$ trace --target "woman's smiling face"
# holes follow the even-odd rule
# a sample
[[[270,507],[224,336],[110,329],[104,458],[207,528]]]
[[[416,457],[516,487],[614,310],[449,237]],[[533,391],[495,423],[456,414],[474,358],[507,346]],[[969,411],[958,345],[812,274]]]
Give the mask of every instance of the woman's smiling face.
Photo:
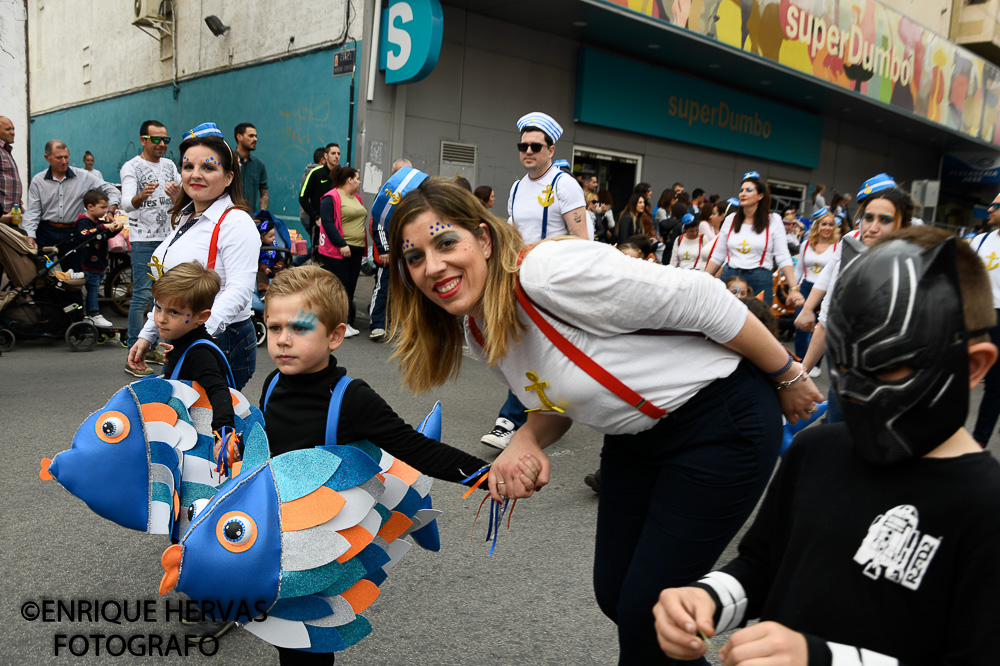
[[[459,225],[451,222],[431,210],[426,210],[404,226],[402,257],[411,280],[430,301],[453,315],[480,315],[479,309],[488,273],[487,261],[491,253],[491,238],[485,224],[480,224],[481,234],[476,235]]]
[[[196,145],[187,149],[182,158],[181,167],[182,184],[185,192],[194,202],[204,204],[213,202],[223,194],[234,177],[232,173],[224,170],[215,151],[206,146]]]

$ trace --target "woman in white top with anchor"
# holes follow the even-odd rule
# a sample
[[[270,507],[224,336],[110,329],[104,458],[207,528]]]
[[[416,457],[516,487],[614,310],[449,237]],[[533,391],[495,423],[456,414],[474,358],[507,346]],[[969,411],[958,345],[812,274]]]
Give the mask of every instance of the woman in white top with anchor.
[[[725,281],[733,275],[745,278],[754,295],[764,292],[764,302],[769,305],[773,299],[773,279],[772,272],[776,263],[785,275],[786,281],[791,287],[786,303],[793,307],[801,306],[804,301],[794,278],[792,260],[788,250],[784,226],[779,215],[769,212],[770,202],[769,189],[757,171],[751,171],[743,175],[739,196],[739,209],[726,218],[714,243],[708,264],[704,270],[713,276],[724,265],[720,278]]]
[[[840,237],[839,222],[829,208],[821,208],[813,217],[808,237],[800,252],[799,261],[795,268],[795,276],[803,299],[808,298],[816,278],[834,259]],[[811,333],[797,330],[795,336],[795,354],[803,359],[808,349]],[[821,367],[818,362],[811,372],[811,377],[819,376]],[[796,309],[795,316],[799,313],[801,307]]]

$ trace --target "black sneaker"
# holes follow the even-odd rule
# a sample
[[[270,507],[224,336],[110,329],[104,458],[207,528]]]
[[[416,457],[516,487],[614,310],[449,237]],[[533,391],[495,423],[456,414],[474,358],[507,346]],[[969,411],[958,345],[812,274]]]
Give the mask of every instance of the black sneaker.
[[[229,631],[235,625],[234,621],[220,621],[205,620],[195,625],[187,634],[197,641],[212,638],[217,639]]]
[[[586,485],[592,489],[596,493],[600,493],[600,468],[593,473],[585,476],[585,481]]]

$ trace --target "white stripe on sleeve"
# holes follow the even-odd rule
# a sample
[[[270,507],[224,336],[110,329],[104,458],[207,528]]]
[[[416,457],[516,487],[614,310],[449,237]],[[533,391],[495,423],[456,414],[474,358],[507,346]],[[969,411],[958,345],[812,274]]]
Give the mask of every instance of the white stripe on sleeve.
[[[853,646],[830,642],[826,642],[832,654],[832,666],[898,666],[898,660],[889,656]]]
[[[719,571],[708,574],[698,582],[709,586],[715,591],[722,604],[719,621],[716,627],[716,634],[735,628],[741,625],[745,617],[747,602],[745,590],[739,581],[735,577]]]

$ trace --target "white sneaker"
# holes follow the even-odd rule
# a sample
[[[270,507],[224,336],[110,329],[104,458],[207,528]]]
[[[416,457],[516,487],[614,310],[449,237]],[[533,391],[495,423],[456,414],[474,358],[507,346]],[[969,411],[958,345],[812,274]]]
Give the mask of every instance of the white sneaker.
[[[507,419],[502,417],[497,419],[495,426],[492,431],[481,438],[481,443],[502,450],[506,449],[516,428],[515,424]]]
[[[345,338],[349,338],[357,335],[361,332],[347,323],[347,330],[346,328]]]
[[[821,366],[817,365],[813,369],[809,371],[809,377],[814,378],[820,377],[822,375],[822,371]]]
[[[101,314],[97,314],[95,315],[89,316],[90,321],[98,328],[113,328],[114,324],[108,320]]]
[[[377,342],[381,342],[385,338],[386,334],[385,329],[381,328],[376,328],[371,331],[369,336],[371,340]]]

